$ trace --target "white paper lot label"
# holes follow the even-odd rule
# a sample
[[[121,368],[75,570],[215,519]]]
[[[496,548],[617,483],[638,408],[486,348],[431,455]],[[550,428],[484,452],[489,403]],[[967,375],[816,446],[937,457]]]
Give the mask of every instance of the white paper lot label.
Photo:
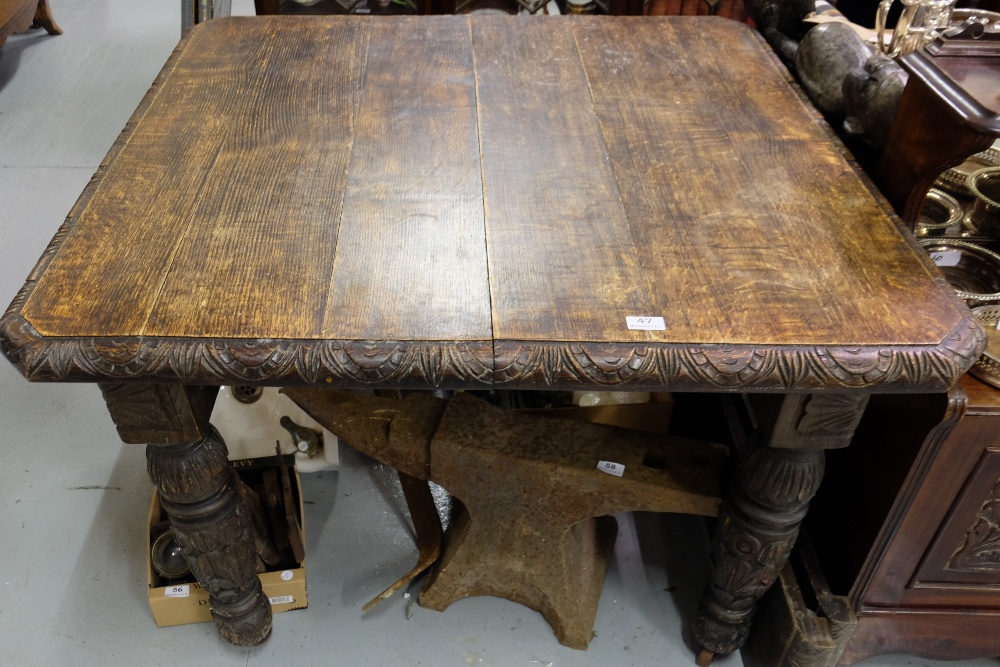
[[[962,251],[958,250],[943,250],[930,253],[931,259],[937,266],[944,267],[953,267],[958,265],[962,256]]]
[[[271,605],[284,604],[289,604],[294,602],[294,596],[278,596],[276,597],[270,597],[269,600]]]
[[[174,586],[170,586],[165,589],[165,596],[173,598],[185,598],[189,596],[189,585],[176,585]]]
[[[631,330],[647,330],[662,331],[666,329],[665,321],[663,317],[639,316],[626,316],[627,328]]]
[[[601,471],[618,477],[622,477],[625,467],[623,464],[602,460],[597,464],[597,469]]]

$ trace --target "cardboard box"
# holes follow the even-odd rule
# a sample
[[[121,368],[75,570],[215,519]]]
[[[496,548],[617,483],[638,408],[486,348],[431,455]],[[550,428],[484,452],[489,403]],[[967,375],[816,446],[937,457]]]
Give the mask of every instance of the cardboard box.
[[[154,489],[147,527],[147,579],[149,604],[157,626],[162,627],[212,621],[207,592],[189,576],[187,580],[164,580],[154,569],[149,555],[152,547],[154,526],[167,519],[160,504],[158,494]],[[258,574],[265,594],[270,598],[273,612],[277,613],[307,607],[308,601],[306,587],[306,565],[302,562],[290,567],[283,568]],[[259,459],[246,459],[232,462],[241,478],[251,486],[266,468],[277,468],[275,456]],[[304,541],[305,533],[303,507],[298,473],[291,475],[293,501],[298,505],[299,528]],[[282,457],[293,461],[294,457]]]

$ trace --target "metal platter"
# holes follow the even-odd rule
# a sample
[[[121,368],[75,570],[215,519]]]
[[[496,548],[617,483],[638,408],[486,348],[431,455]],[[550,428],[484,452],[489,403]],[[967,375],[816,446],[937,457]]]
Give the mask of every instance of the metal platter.
[[[940,175],[935,183],[936,187],[943,188],[950,192],[965,196],[972,196],[967,183],[968,176],[975,171],[988,167],[1000,166],[1000,150],[995,146],[973,155],[962,164],[947,170]]]
[[[993,305],[975,307],[972,311],[987,332],[987,347],[981,356],[969,370],[970,374],[995,387],[1000,388],[1000,330],[997,325],[1000,321],[1000,305]]]
[[[916,232],[918,236],[943,236],[948,228],[960,223],[963,218],[963,211],[957,200],[940,190],[932,188],[927,193],[917,225]]]
[[[1000,255],[993,252],[979,245],[962,240],[947,238],[933,238],[925,237],[918,240],[961,299],[965,300],[970,306],[980,305],[1000,301]]]

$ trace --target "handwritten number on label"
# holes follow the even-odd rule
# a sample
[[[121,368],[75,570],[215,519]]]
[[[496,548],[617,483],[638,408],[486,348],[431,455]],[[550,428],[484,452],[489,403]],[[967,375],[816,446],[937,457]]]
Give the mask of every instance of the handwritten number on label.
[[[930,257],[935,264],[940,267],[953,267],[958,265],[962,256],[962,252],[959,250],[944,250],[930,253]]]

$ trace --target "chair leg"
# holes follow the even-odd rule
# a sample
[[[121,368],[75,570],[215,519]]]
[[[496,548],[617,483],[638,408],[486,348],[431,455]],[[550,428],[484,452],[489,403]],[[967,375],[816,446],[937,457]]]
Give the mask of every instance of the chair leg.
[[[58,35],[63,33],[62,29],[55,23],[47,0],[38,0],[33,23],[33,26],[43,28],[51,35]]]

